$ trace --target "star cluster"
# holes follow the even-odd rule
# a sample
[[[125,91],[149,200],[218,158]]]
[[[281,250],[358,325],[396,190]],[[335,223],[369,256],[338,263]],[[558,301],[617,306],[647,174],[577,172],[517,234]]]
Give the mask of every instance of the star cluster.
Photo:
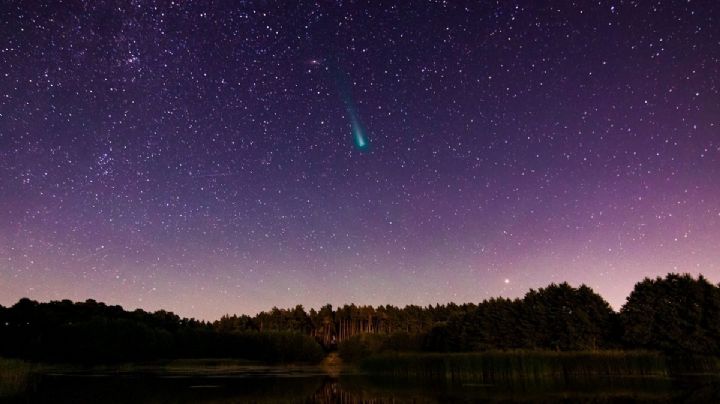
[[[11,304],[24,295],[39,300],[93,298],[131,308],[168,309],[183,315],[213,320],[224,313],[252,313],[275,306],[317,307],[325,303],[395,304],[478,301],[491,296],[515,296],[551,282],[587,283],[618,309],[638,279],[673,272],[702,273],[717,282],[720,277],[720,6],[714,1],[447,2],[85,1],[42,2],[5,1],[0,9],[0,304]],[[361,151],[353,145],[354,119],[360,119],[372,147]],[[337,72],[347,78],[346,90],[339,88]]]

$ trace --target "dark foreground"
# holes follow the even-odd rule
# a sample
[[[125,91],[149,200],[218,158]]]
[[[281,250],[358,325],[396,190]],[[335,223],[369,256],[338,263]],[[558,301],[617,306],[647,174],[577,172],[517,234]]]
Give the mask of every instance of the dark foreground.
[[[438,382],[418,382],[353,374],[330,375],[319,370],[306,369],[294,371],[286,369],[274,372],[256,371],[201,374],[174,373],[98,372],[51,373],[40,375],[26,391],[3,400],[15,403],[37,402],[68,403],[334,403],[383,403],[486,402],[560,402],[615,403],[636,402],[659,403],[703,403],[720,402],[720,378],[708,376],[698,376],[677,378],[655,377],[635,378],[631,377],[603,378],[570,382],[520,382],[489,384]]]

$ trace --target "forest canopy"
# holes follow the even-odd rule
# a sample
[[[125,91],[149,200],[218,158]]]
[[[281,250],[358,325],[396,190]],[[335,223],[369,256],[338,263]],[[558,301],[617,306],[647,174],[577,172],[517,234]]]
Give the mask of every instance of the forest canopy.
[[[619,312],[615,312],[605,300],[588,286],[573,287],[565,282],[530,291],[521,299],[494,298],[477,303],[395,307],[387,305],[378,307],[349,305],[334,308],[330,305],[307,311],[300,305],[290,309],[274,308],[251,317],[246,315],[227,315],[213,322],[182,318],[173,313],[162,310],[152,313],[141,310],[127,311],[122,308],[90,300],[75,303],[68,300],[41,303],[24,298],[9,308],[0,306],[0,356],[55,362],[101,363],[180,358],[218,357],[239,358],[269,362],[318,362],[326,352],[338,348],[344,358],[351,360],[386,351],[461,352],[518,349],[576,351],[608,349],[645,349],[684,354],[720,354],[720,288],[701,277],[669,273],[665,278],[645,279],[638,283]]]

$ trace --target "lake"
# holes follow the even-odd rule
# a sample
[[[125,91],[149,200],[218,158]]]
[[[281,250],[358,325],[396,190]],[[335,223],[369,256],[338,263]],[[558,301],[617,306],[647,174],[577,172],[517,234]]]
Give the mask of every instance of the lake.
[[[630,402],[663,403],[677,402],[696,403],[720,402],[720,381],[717,377],[655,378],[601,378],[570,383],[516,383],[491,385],[438,382],[410,382],[350,373],[330,374],[320,368],[275,368],[249,367],[245,369],[220,370],[192,372],[184,371],[160,371],[140,372],[134,371],[50,372],[40,375],[24,393],[5,400],[11,402],[94,403],[367,403],[506,402],[551,402],[624,403]]]

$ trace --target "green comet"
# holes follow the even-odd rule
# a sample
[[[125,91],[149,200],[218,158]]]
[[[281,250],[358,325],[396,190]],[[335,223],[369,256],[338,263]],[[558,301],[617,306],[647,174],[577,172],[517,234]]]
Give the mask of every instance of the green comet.
[[[347,114],[350,120],[351,130],[354,144],[357,150],[364,151],[368,150],[370,143],[359,115],[358,110],[353,99],[348,81],[343,73],[334,65],[335,76],[339,92],[346,109]]]
[[[357,148],[361,150],[365,149],[370,145],[365,134],[365,131],[355,111],[348,108],[348,113],[350,117],[351,127],[354,143]]]

